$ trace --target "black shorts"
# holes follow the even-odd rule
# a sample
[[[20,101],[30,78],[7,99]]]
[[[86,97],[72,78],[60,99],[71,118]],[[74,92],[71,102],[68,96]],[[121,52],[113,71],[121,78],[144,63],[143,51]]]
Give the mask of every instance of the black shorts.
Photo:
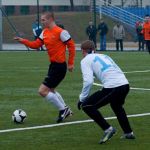
[[[56,88],[59,84],[64,78],[66,74],[67,70],[67,66],[66,62],[62,63],[51,63],[49,66],[49,68],[48,73],[46,78],[44,79],[43,84],[49,88]]]
[[[129,91],[129,84],[125,85],[123,85],[119,87],[113,88],[104,88],[100,91],[95,92],[95,93],[90,96],[84,101],[82,106],[83,108],[89,106],[94,107],[92,108],[97,109],[108,104],[110,104],[112,106],[116,106],[120,105],[119,106],[124,104],[125,100],[126,97]]]

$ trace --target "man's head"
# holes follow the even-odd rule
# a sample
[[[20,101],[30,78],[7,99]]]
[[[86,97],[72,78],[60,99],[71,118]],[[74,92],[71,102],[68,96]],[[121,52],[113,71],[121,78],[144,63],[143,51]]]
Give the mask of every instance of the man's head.
[[[139,23],[139,26],[142,26],[143,24],[143,22],[141,20]]]
[[[89,25],[92,26],[93,24],[92,20],[91,22],[90,20]]]
[[[117,26],[120,27],[121,23],[120,25],[120,22],[117,22]]]
[[[93,41],[87,40],[83,42],[82,41],[81,48],[83,56],[84,57],[88,54],[95,52],[95,45]]]
[[[41,22],[44,28],[48,28],[49,27],[55,22],[54,13],[52,12],[44,12],[41,16]]]

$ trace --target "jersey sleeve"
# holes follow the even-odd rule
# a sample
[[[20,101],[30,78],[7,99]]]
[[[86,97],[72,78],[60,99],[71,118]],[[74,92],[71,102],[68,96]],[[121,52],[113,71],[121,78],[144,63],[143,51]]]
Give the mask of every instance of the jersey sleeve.
[[[92,86],[94,81],[93,76],[93,72],[90,65],[89,66],[88,62],[81,62],[81,69],[83,80],[83,86],[81,94],[79,96],[79,100],[82,102],[84,102],[88,96],[90,92],[90,90]]]
[[[42,40],[38,38],[34,41],[30,41],[26,39],[22,39],[20,42],[28,47],[33,48],[31,49],[36,49],[41,47],[43,45],[43,41],[40,41]]]
[[[66,42],[70,40],[71,38],[70,34],[67,32],[69,31],[63,30],[60,35],[60,38],[62,42]]]
[[[75,57],[76,54],[75,45],[74,41],[71,39],[67,41],[66,44],[69,52],[68,65],[74,65]]]
[[[69,52],[68,65],[74,65],[75,54],[76,54],[75,48],[75,44],[73,40],[71,38],[70,34],[67,32],[69,31],[63,30],[60,35],[60,37],[61,41],[65,43],[67,47]]]

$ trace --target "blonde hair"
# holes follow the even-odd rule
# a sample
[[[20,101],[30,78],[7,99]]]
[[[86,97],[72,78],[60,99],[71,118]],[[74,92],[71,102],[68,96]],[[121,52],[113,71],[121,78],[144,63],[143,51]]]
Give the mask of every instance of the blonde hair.
[[[53,18],[51,19],[55,20],[54,13],[52,12],[45,12],[41,14],[44,16],[46,16],[47,19]]]

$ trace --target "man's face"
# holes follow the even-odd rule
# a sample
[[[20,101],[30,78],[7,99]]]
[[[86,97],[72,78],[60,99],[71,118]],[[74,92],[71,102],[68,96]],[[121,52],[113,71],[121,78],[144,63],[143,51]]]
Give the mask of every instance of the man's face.
[[[117,23],[118,28],[120,25],[120,23]]]
[[[150,21],[150,17],[145,17],[145,22],[149,22]]]
[[[94,24],[91,22],[89,22],[89,25],[92,26]]]
[[[49,19],[45,16],[47,15],[42,15],[41,18],[41,22],[44,28],[48,28],[50,25],[52,21],[50,20],[52,19]]]
[[[84,58],[87,54],[86,50],[82,49],[81,48],[82,54],[82,55]]]

